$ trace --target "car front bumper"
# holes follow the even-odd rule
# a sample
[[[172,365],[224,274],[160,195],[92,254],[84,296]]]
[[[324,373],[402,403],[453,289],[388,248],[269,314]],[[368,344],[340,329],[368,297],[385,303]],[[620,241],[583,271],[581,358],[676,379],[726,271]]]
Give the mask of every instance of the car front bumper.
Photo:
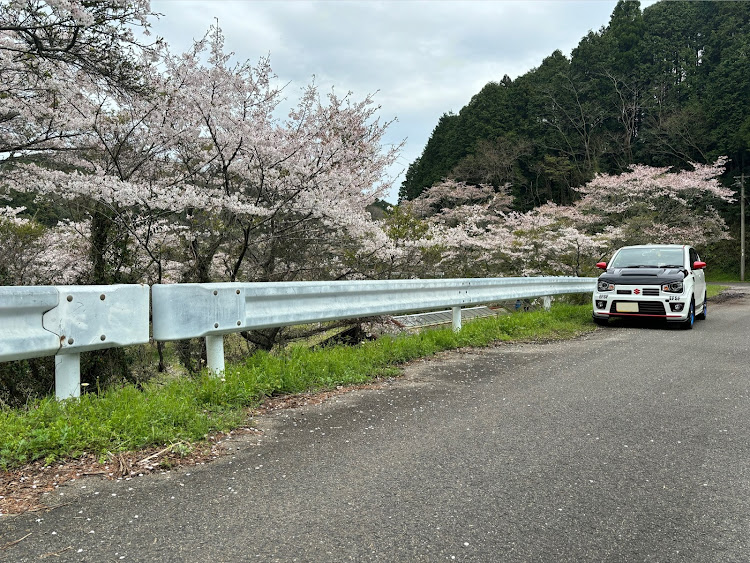
[[[597,319],[605,319],[613,317],[644,317],[657,318],[672,322],[679,322],[687,320],[690,314],[690,296],[685,292],[679,294],[664,292],[657,286],[650,286],[634,288],[626,286],[616,286],[614,291],[602,292],[598,291],[593,294],[592,302],[593,308],[593,317]]]

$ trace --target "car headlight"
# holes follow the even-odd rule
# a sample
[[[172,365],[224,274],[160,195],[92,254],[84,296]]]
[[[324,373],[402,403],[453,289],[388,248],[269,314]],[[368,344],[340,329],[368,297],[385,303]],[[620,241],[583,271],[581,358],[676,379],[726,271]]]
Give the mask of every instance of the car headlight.
[[[683,282],[674,282],[662,285],[662,291],[672,293],[683,293]]]
[[[604,280],[598,280],[597,290],[602,292],[607,291],[613,291],[615,287],[614,284]]]

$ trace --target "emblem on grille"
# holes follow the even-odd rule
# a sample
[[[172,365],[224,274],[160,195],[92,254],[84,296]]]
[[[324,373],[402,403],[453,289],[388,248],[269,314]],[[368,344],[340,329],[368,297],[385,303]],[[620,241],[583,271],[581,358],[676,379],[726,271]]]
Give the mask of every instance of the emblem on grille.
[[[639,295],[641,292],[641,290],[639,289],[635,289],[634,292],[635,295]]]

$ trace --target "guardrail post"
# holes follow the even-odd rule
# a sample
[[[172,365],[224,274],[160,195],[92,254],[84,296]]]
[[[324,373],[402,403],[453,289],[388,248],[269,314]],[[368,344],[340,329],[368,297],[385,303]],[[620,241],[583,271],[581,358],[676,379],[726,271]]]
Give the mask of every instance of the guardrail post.
[[[552,297],[548,295],[542,297],[543,301],[543,306],[546,311],[550,311],[551,305]]]
[[[215,375],[219,375],[225,371],[223,335],[209,335],[205,337],[207,357],[207,366],[210,372]]]
[[[461,313],[461,307],[452,307],[452,323],[453,331],[456,332],[460,331],[462,326]]]
[[[80,353],[71,353],[69,354],[62,354],[55,356],[55,391],[57,400],[80,397]]]

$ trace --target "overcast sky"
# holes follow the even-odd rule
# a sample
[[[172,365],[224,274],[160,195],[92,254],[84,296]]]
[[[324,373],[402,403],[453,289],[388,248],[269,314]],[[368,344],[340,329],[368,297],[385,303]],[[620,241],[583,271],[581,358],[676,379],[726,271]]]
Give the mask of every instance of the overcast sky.
[[[152,33],[164,38],[174,52],[187,50],[194,39],[201,38],[216,18],[226,37],[226,46],[241,60],[255,61],[269,54],[272,68],[282,83],[289,83],[284,93],[293,101],[301,88],[314,78],[323,93],[333,88],[341,96],[350,90],[357,101],[373,92],[379,106],[382,120],[398,119],[389,130],[387,143],[406,141],[399,163],[391,172],[396,179],[388,200],[395,204],[404,170],[422,151],[441,114],[459,111],[487,82],[500,80],[506,73],[513,79],[536,67],[557,48],[567,56],[585,34],[607,25],[617,0],[352,0],[307,1],[303,0],[152,0],[152,10],[163,15],[153,24]],[[650,0],[641,3],[642,8],[655,2]]]

